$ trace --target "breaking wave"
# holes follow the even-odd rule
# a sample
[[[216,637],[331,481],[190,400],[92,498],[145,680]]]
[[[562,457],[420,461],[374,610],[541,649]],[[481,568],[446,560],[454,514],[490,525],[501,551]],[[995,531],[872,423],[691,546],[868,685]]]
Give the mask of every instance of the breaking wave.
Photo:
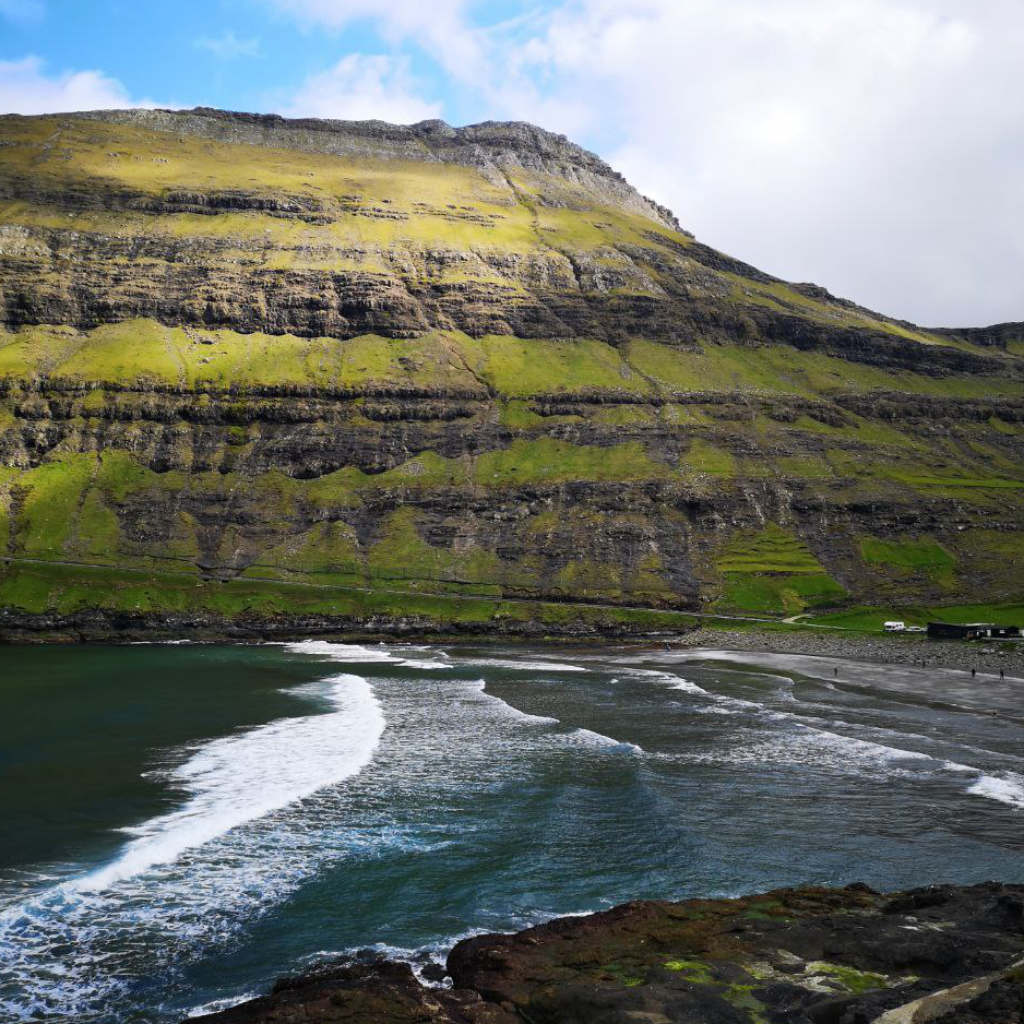
[[[504,669],[511,671],[525,671],[545,673],[584,673],[591,670],[583,666],[565,663],[534,660],[504,659],[487,657],[479,658],[473,658],[461,659],[464,664]]]
[[[414,654],[424,648],[412,648],[386,647],[382,645],[370,646],[315,640],[308,640],[283,645],[292,653],[320,656],[339,663],[368,664],[388,663],[407,668],[427,670],[452,668],[443,655],[436,658],[418,658]]]
[[[186,796],[180,808],[124,830],[134,836],[110,864],[52,885],[41,878],[38,892],[0,910],[0,983],[7,972],[20,978],[21,995],[7,999],[0,984],[0,1020],[25,1021],[46,1018],[93,1020],[126,983],[116,968],[142,934],[153,933],[170,950],[186,939],[202,943],[230,933],[238,920],[253,915],[299,885],[308,868],[308,850],[298,849],[293,863],[281,855],[276,863],[266,855],[273,841],[276,814],[360,772],[370,761],[385,728],[383,712],[368,682],[357,675],[341,674],[289,691],[325,707],[324,713],[286,718],[170,753],[178,765],[157,772]],[[55,951],[75,949],[70,961]]]
[[[637,745],[630,742],[618,740],[612,737],[584,728],[577,728],[554,737],[557,742],[569,746],[581,747],[636,755],[645,753],[643,749]]]
[[[1020,810],[1024,810],[1024,776],[1007,773],[1004,777],[982,774],[966,791],[972,795],[979,796],[999,802]]]
[[[835,731],[809,722],[806,716],[780,710],[758,702],[711,692],[688,680],[665,672],[646,671],[671,689],[687,693],[706,703],[697,712],[730,715],[750,714],[785,728],[735,746],[729,750],[705,755],[699,759],[717,762],[803,762],[838,771],[853,769],[860,772],[889,773],[906,768],[916,771],[927,766],[934,772],[974,775],[974,779],[965,789],[966,794],[995,801],[1024,811],[1024,776],[1011,772],[992,774],[982,768],[946,759],[926,752],[889,745]],[[868,727],[871,732],[884,732],[927,744],[929,738],[907,733]],[[863,725],[836,720],[827,723],[838,728],[865,729]],[[792,681],[769,673],[758,673],[758,678],[768,681]],[[788,687],[778,695],[788,704],[796,703]],[[724,652],[713,652],[718,658]]]
[[[182,808],[125,831],[136,836],[114,862],[65,886],[67,891],[102,890],[158,864],[173,862],[177,857],[245,823],[264,816],[358,772],[370,760],[384,727],[384,717],[368,683],[359,676],[344,674],[291,691],[296,694],[324,698],[332,708],[331,713],[277,720],[263,726],[198,745],[185,762],[165,773],[167,781],[189,794]]]

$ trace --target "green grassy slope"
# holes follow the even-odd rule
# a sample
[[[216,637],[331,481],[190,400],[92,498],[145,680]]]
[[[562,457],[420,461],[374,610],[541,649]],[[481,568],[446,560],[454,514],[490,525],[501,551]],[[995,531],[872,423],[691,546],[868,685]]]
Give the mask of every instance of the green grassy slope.
[[[866,605],[928,609],[1024,599],[1024,355],[919,330],[720,259],[683,234],[554,174],[411,160],[347,157],[222,142],[133,125],[60,118],[0,118],[0,300],[8,320],[0,330],[0,556],[0,608],[66,614],[92,609],[245,616],[298,614],[484,624],[510,622],[671,628],[693,610],[777,617],[813,612],[837,623],[866,621]],[[185,266],[203,271],[200,304],[177,290]],[[533,332],[532,308],[559,318],[569,336]],[[274,323],[314,325],[318,308],[335,331],[265,329]],[[242,272],[276,282],[271,290],[245,291]],[[382,325],[373,332],[337,328],[373,315]],[[686,320],[678,338],[671,332],[672,309]],[[522,335],[486,329],[525,323]],[[128,315],[144,295],[147,315]]]

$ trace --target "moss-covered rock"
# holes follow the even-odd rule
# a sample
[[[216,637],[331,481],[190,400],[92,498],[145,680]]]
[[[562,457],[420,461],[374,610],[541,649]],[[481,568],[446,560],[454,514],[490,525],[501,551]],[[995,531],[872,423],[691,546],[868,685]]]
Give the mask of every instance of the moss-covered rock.
[[[1005,1024],[1019,1011],[1024,950],[1024,887],[992,884],[962,888],[934,887],[886,897],[858,884],[841,890],[796,889],[736,900],[631,903],[596,915],[556,920],[513,935],[485,935],[461,941],[447,957],[451,990],[423,990],[395,963],[331,967],[279,984],[271,995],[204,1019],[219,1024],[261,1024],[285,1020],[372,1022],[408,1019],[397,1015],[415,1004],[423,1021],[449,1022],[454,999],[466,1022],[506,1019],[551,1024],[574,1022],[688,1024],[811,1024],[924,1019],[975,1024]]]

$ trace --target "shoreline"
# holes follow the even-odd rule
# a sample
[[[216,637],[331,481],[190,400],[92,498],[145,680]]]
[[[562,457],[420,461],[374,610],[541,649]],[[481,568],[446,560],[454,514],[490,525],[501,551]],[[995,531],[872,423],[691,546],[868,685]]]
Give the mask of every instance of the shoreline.
[[[700,627],[672,642],[672,649],[711,648],[753,653],[792,654],[922,668],[939,668],[969,672],[973,669],[981,676],[998,676],[1001,669],[1007,677],[1024,679],[1024,641],[963,641],[930,639],[920,634],[888,634],[872,635],[805,629],[797,631],[734,630]]]
[[[520,644],[548,644],[563,647],[594,645],[654,651],[704,648],[754,653],[792,654],[922,668],[943,668],[998,677],[1001,669],[1007,677],[1024,679],[1024,641],[967,641],[930,639],[921,634],[874,634],[787,624],[785,628],[760,628],[756,622],[735,628],[722,624],[695,623],[690,629],[568,628],[554,630],[545,623],[487,624],[451,623],[444,627],[414,619],[389,619],[373,622],[336,621],[323,617],[283,617],[279,619],[222,620],[185,616],[114,616],[89,612],[76,616],[24,615],[0,609],[0,646],[105,644],[116,645],[182,642],[211,644],[281,643],[315,639],[341,643]]]

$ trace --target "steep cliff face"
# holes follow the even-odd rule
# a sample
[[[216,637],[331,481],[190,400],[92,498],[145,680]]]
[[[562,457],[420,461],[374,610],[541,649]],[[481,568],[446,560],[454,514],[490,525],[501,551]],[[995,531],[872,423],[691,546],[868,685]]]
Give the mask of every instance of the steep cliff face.
[[[701,245],[595,156],[527,124],[413,125],[304,121],[200,111],[128,111],[0,120],[0,546],[7,550],[0,605],[27,613],[286,618],[393,626],[459,622],[471,628],[627,628],[672,624],[669,611],[706,608],[772,615],[853,604],[987,602],[1021,597],[1024,548],[1024,325],[932,332],[870,312],[812,285],[790,285]]]

